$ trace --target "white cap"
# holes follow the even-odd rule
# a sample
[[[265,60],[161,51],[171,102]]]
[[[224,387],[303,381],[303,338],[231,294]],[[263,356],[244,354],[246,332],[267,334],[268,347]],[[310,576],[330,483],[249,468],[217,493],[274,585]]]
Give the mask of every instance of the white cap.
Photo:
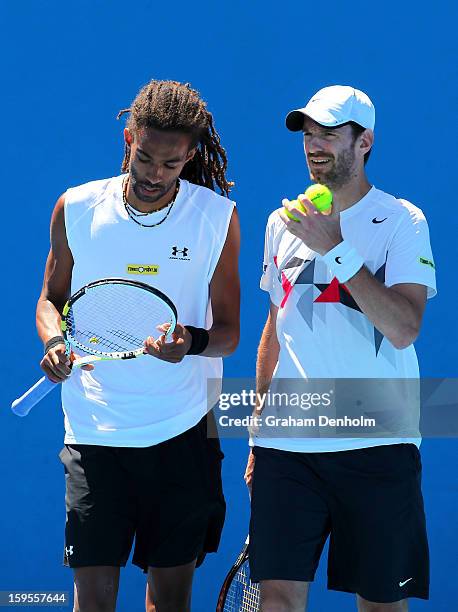
[[[375,125],[375,109],[369,97],[363,92],[350,86],[334,85],[322,89],[313,96],[304,108],[291,111],[286,118],[286,127],[292,131],[299,131],[303,130],[304,116],[308,116],[317,123],[327,127],[335,127],[351,121],[356,123],[364,128],[373,130]]]

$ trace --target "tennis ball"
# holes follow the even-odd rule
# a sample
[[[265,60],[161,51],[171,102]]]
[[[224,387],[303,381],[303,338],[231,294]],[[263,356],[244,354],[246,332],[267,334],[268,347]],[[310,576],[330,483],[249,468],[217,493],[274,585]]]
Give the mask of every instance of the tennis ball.
[[[299,200],[295,199],[290,201],[291,202],[289,203],[305,213],[305,210],[303,206]],[[294,215],[288,211],[285,206],[284,212],[291,219],[295,221],[299,222],[299,219]]]
[[[310,200],[318,211],[325,214],[329,214],[331,210],[333,197],[331,191],[324,185],[318,184],[314,184],[307,188],[304,194],[307,199]],[[298,199],[290,201],[290,203],[300,210],[305,211],[304,207],[300,201]],[[299,221],[299,219],[285,208],[285,212],[288,217],[295,221]]]
[[[328,211],[331,207],[333,198],[332,193],[329,188],[324,185],[318,184],[314,184],[307,188],[304,194],[312,203],[316,207],[318,211],[323,212]]]

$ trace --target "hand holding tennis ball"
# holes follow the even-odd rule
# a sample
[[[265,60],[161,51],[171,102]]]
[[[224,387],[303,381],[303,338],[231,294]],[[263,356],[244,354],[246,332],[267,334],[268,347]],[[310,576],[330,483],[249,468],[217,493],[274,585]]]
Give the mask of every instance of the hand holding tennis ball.
[[[326,185],[314,184],[307,188],[304,194],[307,199],[309,199],[318,211],[325,214],[329,214],[332,206],[332,200],[333,198],[332,193]],[[301,210],[305,211],[300,201],[297,199],[289,202]],[[285,208],[285,212],[288,217],[296,222],[300,220]]]

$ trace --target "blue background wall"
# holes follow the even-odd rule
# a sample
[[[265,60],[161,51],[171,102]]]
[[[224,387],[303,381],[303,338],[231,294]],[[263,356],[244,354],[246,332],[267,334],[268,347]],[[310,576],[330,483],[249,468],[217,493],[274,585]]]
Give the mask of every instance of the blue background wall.
[[[439,1],[424,6],[414,0],[374,2],[283,2],[280,10],[258,1],[155,3],[147,0],[102,2],[98,0],[22,2],[3,0],[0,7],[2,74],[2,238],[0,242],[4,290],[0,306],[4,326],[3,335],[0,431],[2,501],[0,507],[0,590],[71,590],[71,573],[61,566],[64,515],[62,469],[56,456],[62,445],[62,423],[57,393],[47,399],[24,421],[10,414],[9,401],[38,377],[41,348],[34,329],[34,310],[48,248],[49,219],[54,202],[66,187],[117,173],[122,159],[122,123],[114,120],[119,109],[127,107],[140,87],[151,78],[171,78],[192,83],[207,99],[230,159],[229,175],[238,183],[232,195],[238,202],[243,234],[241,273],[243,290],[242,339],[238,352],[225,363],[227,376],[253,376],[255,351],[267,310],[266,296],[258,289],[265,220],[284,196],[294,196],[309,183],[299,137],[284,130],[284,115],[324,85],[347,82],[368,92],[377,108],[376,144],[368,168],[370,179],[380,188],[410,200],[422,208],[428,217],[437,266],[439,295],[428,304],[422,333],[417,345],[423,376],[456,376],[456,237],[457,233],[456,206],[456,3]],[[457,599],[457,525],[456,440],[426,440],[422,447],[424,470],[424,493],[428,517],[432,563],[431,603],[413,601],[411,610],[450,611]],[[225,441],[224,479],[229,511],[220,553],[208,560],[195,576],[194,611],[212,610],[223,575],[244,539],[249,509],[242,477],[247,451],[244,441]],[[352,596],[324,591],[325,563],[323,558],[309,608],[312,612],[355,609]],[[142,610],[144,579],[139,569],[130,566],[123,571],[118,610]]]

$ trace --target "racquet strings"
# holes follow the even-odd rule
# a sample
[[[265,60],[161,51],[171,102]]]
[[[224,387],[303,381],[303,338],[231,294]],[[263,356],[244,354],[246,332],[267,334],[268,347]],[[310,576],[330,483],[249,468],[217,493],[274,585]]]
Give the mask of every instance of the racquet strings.
[[[90,354],[108,354],[116,352],[130,352],[142,348],[144,340],[149,336],[157,337],[159,333],[155,326],[164,323],[169,323],[174,327],[176,323],[171,309],[160,297],[149,291],[133,286],[118,283],[114,284],[106,283],[89,288],[84,295],[74,302],[67,315],[67,333],[71,342],[82,350]]]
[[[241,566],[234,577],[229,588],[224,606],[224,612],[258,612],[260,603],[259,585],[251,582],[250,577],[249,564],[247,559]]]

